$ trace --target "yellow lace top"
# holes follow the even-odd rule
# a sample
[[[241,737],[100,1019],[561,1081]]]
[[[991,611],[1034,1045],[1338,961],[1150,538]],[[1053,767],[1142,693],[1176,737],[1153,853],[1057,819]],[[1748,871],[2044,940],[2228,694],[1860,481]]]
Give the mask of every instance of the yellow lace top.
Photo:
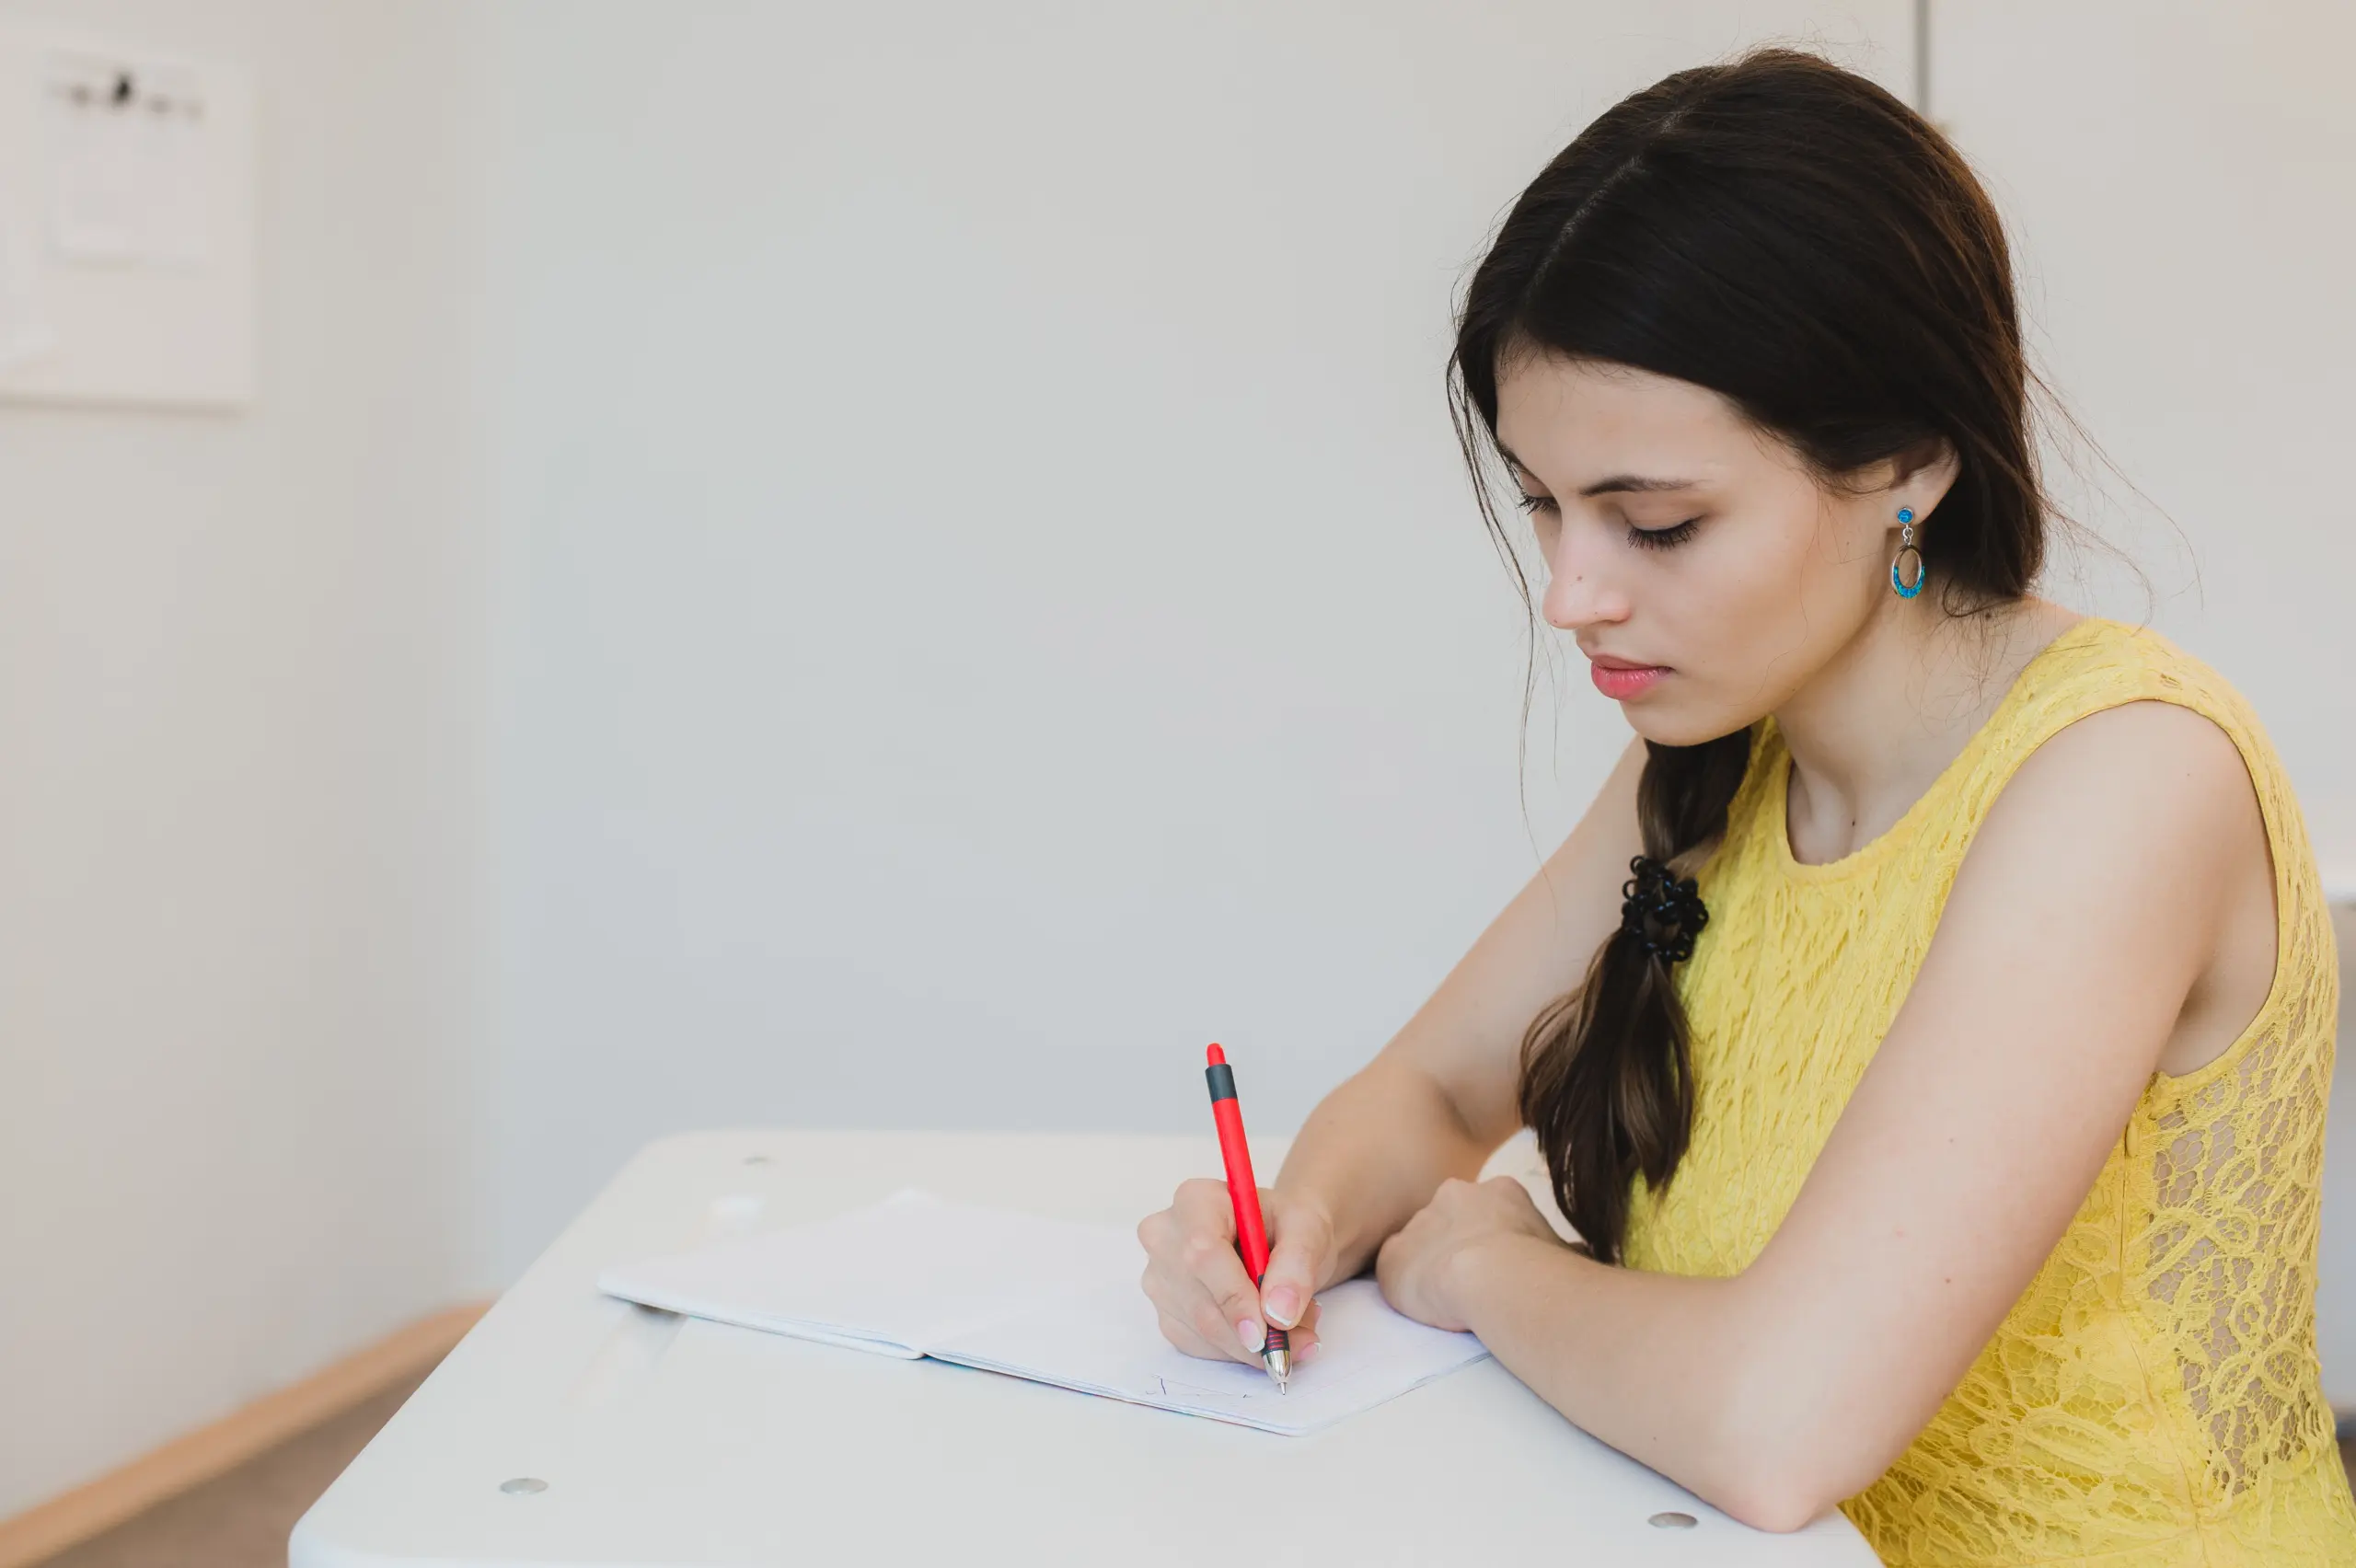
[[[1788,755],[1771,716],[1758,727],[1725,841],[1697,877],[1711,917],[1676,981],[1693,1027],[1697,1111],[1691,1151],[1660,1193],[1636,1184],[1625,1251],[1631,1266],[1692,1274],[1730,1275],[1753,1260],[1780,1223],[1914,979],[1960,861],[2000,789],[2037,746],[2072,721],[2120,703],[2158,698],[2200,711],[2233,737],[2256,784],[2274,864],[2279,958],[2270,993],[2246,1031],[2212,1063],[2179,1078],[2155,1074],[2071,1226],[1953,1394],[1883,1478],[1842,1506],[1888,1564],[2356,1565],[2356,1516],[2319,1384],[2314,1334],[2320,1170],[2339,987],[2334,938],[2304,825],[2281,764],[2249,706],[2216,673],[2152,629],[2091,617],[2073,625],[2034,658],[1966,749],[1888,833],[1833,863],[1796,863],[1786,841]]]

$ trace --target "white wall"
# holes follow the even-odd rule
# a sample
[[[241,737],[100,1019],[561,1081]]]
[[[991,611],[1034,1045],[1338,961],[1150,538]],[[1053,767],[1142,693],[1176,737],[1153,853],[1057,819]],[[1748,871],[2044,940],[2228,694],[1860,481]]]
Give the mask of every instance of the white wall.
[[[239,418],[0,409],[0,1516],[304,1372],[404,1320],[511,1277],[632,1147],[673,1127],[729,1122],[1195,1128],[1201,1041],[1234,1045],[1263,1123],[1281,1127],[1391,1032],[1584,801],[1625,733],[1616,711],[1574,678],[1541,704],[1526,832],[1515,790],[1519,615],[1470,506],[1439,397],[1450,294],[1504,204],[1580,123],[1632,86],[1758,37],[1803,28],[1901,89],[1911,63],[1907,4],[1049,5],[739,7],[557,0],[0,0],[0,22],[47,18],[255,64],[263,91],[261,404]],[[2205,10],[2085,4],[1943,6],[1938,109],[1996,182],[2030,263],[2049,365],[2116,458],[2185,528],[2210,594],[2159,619],[2250,692],[2281,743],[2337,879],[2356,846],[2346,711],[2348,508],[2332,485],[2350,323],[2328,266],[2344,250],[2348,119],[2320,73],[2347,50],[2339,10],[2273,0],[2212,37]],[[2169,535],[2132,512],[2101,514],[2170,593],[2187,575]],[[2356,1204],[2336,1195],[2326,1299],[2355,1300]]]
[[[0,1517],[255,1398],[462,1294],[474,1173],[466,1060],[476,1043],[481,556],[467,491],[461,323],[475,249],[451,92],[459,54],[454,7],[422,3],[319,6],[303,0],[0,0],[0,24],[52,25],[254,64],[261,83],[260,404],[237,417],[0,407]]]
[[[1472,509],[1440,396],[1451,292],[1505,205],[1580,125],[1627,90],[1770,31],[1821,22],[1824,42],[1898,41],[1850,58],[1896,84],[1909,68],[1904,6],[1330,4],[1126,6],[1016,0],[816,8],[518,2],[492,12],[498,407],[498,1075],[490,1101],[494,1275],[520,1267],[633,1147],[664,1129],[720,1123],[1196,1128],[1202,1042],[1231,1045],[1263,1121],[1281,1127],[1386,1039],[1536,863],[1516,798],[1520,612]],[[1556,839],[1626,741],[1623,721],[1582,684],[1565,688],[1558,761],[1530,770],[1536,839]]]
[[[1976,0],[1935,6],[1934,110],[1988,179],[2014,235],[2045,363],[2060,390],[2144,498],[2110,478],[2108,498],[2080,497],[2082,511],[2142,565],[2158,597],[2154,624],[2216,666],[2251,699],[2291,772],[2327,881],[2356,898],[2356,498],[2344,479],[2356,360],[2356,294],[2347,287],[2348,256],[2356,250],[2356,121],[2341,80],[2356,44],[2356,8],[2316,0],[2247,0],[2231,6],[2142,4],[2141,0]],[[2344,1406],[2356,1401],[2356,1129],[2342,1113],[2328,1157],[2319,1320],[2327,1389]],[[2085,599],[2116,615],[2143,617],[2142,591],[2092,556]],[[2351,1067],[2341,1070],[2343,1113],[2350,1107]],[[2356,1017],[2356,974],[2344,998]]]
[[[2347,608],[2356,572],[2356,498],[2339,476],[2353,413],[2348,367],[2356,361],[2356,294],[2346,286],[2347,257],[2356,247],[2356,119],[2341,87],[2341,64],[2356,48],[2356,8],[2320,0],[2251,0],[2230,6],[2140,4],[2140,0],[1981,0],[1935,7],[1934,111],[1983,173],[2006,215],[2047,369],[2142,497],[2109,478],[2110,496],[2079,500],[2086,515],[2143,566],[2160,597],[2155,624],[2217,666],[2255,703],[2293,777],[2327,878],[2356,897],[2356,636]],[[2096,559],[2093,590],[2110,612],[2141,617],[2145,602]]]

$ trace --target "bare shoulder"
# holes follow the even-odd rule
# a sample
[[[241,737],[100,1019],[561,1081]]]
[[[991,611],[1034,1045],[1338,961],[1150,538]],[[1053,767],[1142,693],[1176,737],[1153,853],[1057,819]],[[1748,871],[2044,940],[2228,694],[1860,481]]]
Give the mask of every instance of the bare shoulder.
[[[2192,855],[2264,847],[2263,823],[2246,766],[2234,739],[2211,718],[2183,704],[2154,698],[2123,703],[2091,713],[2064,726],[2027,757],[1991,811],[1990,821],[2040,816],[2059,830],[2084,825],[2090,818],[2173,831],[2169,837],[2146,846]],[[2220,841],[2245,827],[2256,835],[2235,845]]]
[[[2027,758],[1992,804],[1958,871],[1948,910],[1965,928],[2018,920],[2024,908],[2061,905],[2075,911],[2122,963],[2133,958],[2121,983],[2175,989],[2181,1006],[2156,1041],[2152,1065],[2169,1074],[2191,1071],[2223,1052],[2248,1024],[2270,990],[2277,960],[2273,863],[2256,787],[2234,738],[2206,715],[2181,704],[2150,698],[2098,710],[2062,728]]]

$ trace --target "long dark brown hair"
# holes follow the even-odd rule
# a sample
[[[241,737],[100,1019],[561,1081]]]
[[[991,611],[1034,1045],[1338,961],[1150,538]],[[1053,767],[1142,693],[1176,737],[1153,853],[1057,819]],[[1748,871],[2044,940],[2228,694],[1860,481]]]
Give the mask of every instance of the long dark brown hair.
[[[1754,426],[1781,439],[1830,490],[1879,461],[1951,445],[1961,467],[1918,542],[1945,614],[1969,616],[2024,596],[2044,562],[2046,520],[2008,248],[1993,206],[1964,160],[1934,127],[1877,84],[1814,55],[1773,47],[1670,75],[1611,108],[1551,162],[1515,202],[1465,289],[1449,368],[1452,414],[1484,520],[1528,600],[1529,582],[1484,481],[1484,455],[1496,459],[1500,358],[1531,352],[1630,366],[1715,389]],[[1634,1178],[1657,1191],[1672,1175],[1689,1142],[1693,1108],[1688,1027],[1666,962],[1623,930],[1600,946],[1581,985],[1541,1011],[1523,1039],[1519,1109],[1545,1153],[1557,1202],[1598,1259],[1619,1260]],[[1692,746],[1649,742],[1637,800],[1644,854],[1692,875],[1721,842],[1754,736],[1748,727]]]

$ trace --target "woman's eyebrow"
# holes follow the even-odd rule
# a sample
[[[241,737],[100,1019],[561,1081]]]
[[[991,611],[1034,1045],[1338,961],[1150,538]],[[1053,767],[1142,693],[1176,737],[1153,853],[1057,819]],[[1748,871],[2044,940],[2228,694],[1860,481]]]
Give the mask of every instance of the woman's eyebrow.
[[[1581,489],[1577,493],[1582,497],[1592,497],[1608,493],[1668,491],[1694,488],[1697,480],[1623,474],[1609,477]],[[1499,449],[1509,464],[1526,476],[1532,473],[1530,467],[1501,444]]]
[[[1591,497],[1606,493],[1623,492],[1669,491],[1692,488],[1698,481],[1693,480],[1623,474],[1612,476],[1583,488],[1578,493],[1583,497]]]

